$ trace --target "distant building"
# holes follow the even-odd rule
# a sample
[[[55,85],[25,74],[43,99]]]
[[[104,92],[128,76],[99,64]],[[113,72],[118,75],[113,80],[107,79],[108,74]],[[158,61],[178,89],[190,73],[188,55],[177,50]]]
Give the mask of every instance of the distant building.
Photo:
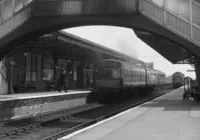
[[[168,83],[172,83],[172,75],[168,75],[170,76],[166,77],[166,82]]]

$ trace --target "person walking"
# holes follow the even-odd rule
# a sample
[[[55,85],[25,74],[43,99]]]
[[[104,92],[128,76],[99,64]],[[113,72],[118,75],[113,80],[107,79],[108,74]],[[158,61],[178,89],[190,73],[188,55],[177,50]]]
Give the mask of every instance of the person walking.
[[[60,74],[60,81],[59,92],[61,92],[63,85],[64,87],[65,92],[67,92],[66,85],[66,81],[67,75],[65,70],[63,70]]]

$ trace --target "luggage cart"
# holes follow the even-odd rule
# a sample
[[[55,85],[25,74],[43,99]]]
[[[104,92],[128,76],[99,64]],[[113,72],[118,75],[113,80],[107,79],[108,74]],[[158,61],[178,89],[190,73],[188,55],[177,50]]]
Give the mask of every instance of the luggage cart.
[[[185,77],[184,80],[184,89],[183,100],[189,100],[189,97],[193,97],[195,101],[196,86],[195,82],[196,83],[193,79],[192,81],[192,78],[188,77]]]

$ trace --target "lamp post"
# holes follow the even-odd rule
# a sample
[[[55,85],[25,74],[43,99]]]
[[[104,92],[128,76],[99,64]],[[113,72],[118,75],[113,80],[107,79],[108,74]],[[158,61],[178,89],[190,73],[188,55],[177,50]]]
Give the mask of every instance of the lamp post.
[[[13,60],[13,56],[12,55],[12,60],[10,62],[11,67],[10,70],[10,76],[9,81],[8,94],[12,94],[13,90],[13,79],[14,71],[14,67],[16,64],[17,63]]]

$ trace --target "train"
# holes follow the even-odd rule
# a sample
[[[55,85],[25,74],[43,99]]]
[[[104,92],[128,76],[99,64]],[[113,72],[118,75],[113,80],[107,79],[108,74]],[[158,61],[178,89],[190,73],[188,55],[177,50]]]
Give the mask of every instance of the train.
[[[94,89],[99,92],[102,91],[107,94],[110,94],[110,92],[114,92],[116,96],[117,93],[122,93],[125,91],[129,90],[133,90],[136,92],[140,90],[145,90],[144,89],[148,91],[151,90],[156,87],[164,85],[166,76],[165,73],[162,72],[158,70],[143,67],[129,62],[112,59],[106,59],[95,63],[94,68]]]
[[[174,88],[178,88],[182,86],[183,86],[184,81],[184,77],[185,77],[183,73],[179,72],[175,72],[172,76],[173,89]]]

